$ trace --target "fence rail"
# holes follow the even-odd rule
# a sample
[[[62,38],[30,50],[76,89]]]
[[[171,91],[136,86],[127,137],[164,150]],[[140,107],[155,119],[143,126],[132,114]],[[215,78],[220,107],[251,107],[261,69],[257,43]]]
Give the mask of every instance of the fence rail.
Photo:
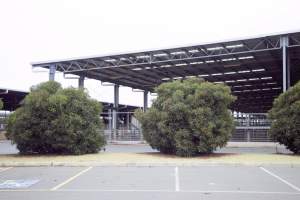
[[[143,136],[141,131],[137,129],[125,129],[111,130],[108,129],[104,130],[104,133],[107,141],[143,141]]]
[[[252,142],[269,142],[273,141],[270,137],[268,133],[269,130],[272,122],[271,120],[267,119],[267,114],[265,113],[248,113],[250,114],[245,114],[237,116],[235,116],[235,126],[236,124],[235,130],[232,134],[231,141]]]
[[[238,116],[240,117],[235,116],[235,123],[236,127],[234,132],[232,134],[230,141],[251,142],[269,142],[273,140],[268,136],[268,131],[270,128],[271,121],[266,118],[266,114],[248,114],[244,116]],[[133,113],[121,113],[119,122],[118,129],[113,129],[111,125],[111,115],[104,115],[103,120],[105,123],[105,127],[104,134],[108,142],[115,141],[143,141],[143,136],[142,132],[141,127],[138,121],[134,118]],[[6,114],[2,114],[0,117],[0,131],[5,129],[5,119],[9,116]]]
[[[268,134],[269,127],[254,127],[256,128],[250,127],[237,127],[233,133],[231,138],[230,141],[243,142],[271,142],[273,141]]]

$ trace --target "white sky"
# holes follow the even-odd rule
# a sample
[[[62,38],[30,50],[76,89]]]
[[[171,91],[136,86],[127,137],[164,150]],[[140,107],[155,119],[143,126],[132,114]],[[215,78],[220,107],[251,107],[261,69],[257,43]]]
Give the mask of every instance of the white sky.
[[[29,62],[76,57],[160,48],[192,44],[199,44],[209,42],[281,32],[300,30],[300,14],[299,10],[300,0],[219,0],[184,0],[179,1],[173,0],[150,0],[146,1],[140,0],[51,0],[0,0],[0,87],[24,90],[29,90],[29,86],[48,80],[48,73],[33,73]],[[84,85],[89,91],[91,96],[99,100],[112,102],[113,96],[112,87],[104,87],[97,81],[87,80]],[[131,89],[122,87],[120,91],[120,103],[142,106],[142,93],[131,93]],[[65,86],[77,86],[77,81],[71,80],[63,80],[61,73],[55,78]]]

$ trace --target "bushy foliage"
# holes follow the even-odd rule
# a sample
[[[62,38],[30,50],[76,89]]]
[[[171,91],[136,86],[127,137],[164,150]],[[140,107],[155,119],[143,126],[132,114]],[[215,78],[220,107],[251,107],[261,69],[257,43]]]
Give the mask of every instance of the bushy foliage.
[[[7,137],[16,143],[17,147],[21,153],[62,154],[81,154],[98,152],[105,143],[103,135],[101,132],[102,124],[99,117],[102,109],[100,104],[96,100],[92,100],[82,89],[78,89],[72,88],[62,89],[60,84],[54,81],[50,81],[38,85],[32,88],[30,93],[26,97],[22,106],[15,111],[8,119],[7,132]]]
[[[156,90],[158,96],[151,107],[144,113],[140,111],[136,111],[136,115],[142,125],[142,129],[145,140],[150,144],[152,148],[156,149],[164,153],[175,154],[181,156],[193,156],[198,154],[211,152],[217,148],[225,145],[229,139],[234,128],[233,119],[228,107],[236,99],[231,94],[230,88],[222,84],[216,84],[193,78],[181,81],[175,81],[161,84]]]
[[[269,118],[273,120],[269,133],[272,138],[280,143],[285,145],[289,150],[297,154],[300,154],[300,81],[297,84],[290,88],[284,93],[282,93],[279,97],[274,100],[272,109],[269,112]]]
[[[1,99],[0,100],[0,111],[3,107],[3,103]]]

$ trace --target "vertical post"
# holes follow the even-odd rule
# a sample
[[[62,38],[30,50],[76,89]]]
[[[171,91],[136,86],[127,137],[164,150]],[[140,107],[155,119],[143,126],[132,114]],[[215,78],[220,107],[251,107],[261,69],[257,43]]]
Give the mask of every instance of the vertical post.
[[[290,62],[288,48],[287,48],[289,44],[289,39],[287,35],[283,36],[281,36],[280,41],[280,45],[282,49],[282,73],[283,83],[282,88],[283,86],[283,92],[285,92],[288,88],[290,85]]]
[[[55,74],[56,68],[55,64],[51,64],[49,68],[49,81],[54,81],[55,79]]]
[[[79,79],[78,80],[78,88],[84,88],[84,82],[85,76],[84,75],[80,75]]]
[[[129,116],[130,118],[129,113],[128,111],[127,114],[126,119],[127,127],[128,131],[130,128],[130,121]]]
[[[114,139],[116,139],[118,126],[118,113],[117,115],[119,104],[119,85],[116,85],[115,83],[114,88],[114,100],[113,115],[113,127],[114,135]]]
[[[146,90],[144,91],[144,95],[143,102],[144,100],[143,105],[143,111],[145,112],[147,110],[148,106],[148,91]]]
[[[290,76],[291,78],[290,67],[291,67],[290,64],[290,54],[287,48],[287,53],[286,51],[287,55],[287,58],[286,56],[287,60],[287,72],[286,70],[287,76],[287,90],[291,85],[291,80]]]
[[[112,132],[113,134],[112,127],[112,113],[110,107],[108,110],[108,128],[110,133],[109,136],[109,140],[112,141]]]
[[[143,100],[144,101],[143,104],[143,110],[145,113],[148,107],[148,91],[146,90],[144,90],[143,97],[144,97]],[[140,140],[143,141],[143,135],[141,127],[140,130]]]
[[[247,130],[246,128],[247,132],[247,142],[250,142],[251,141],[250,130],[250,115],[248,112],[247,117]]]

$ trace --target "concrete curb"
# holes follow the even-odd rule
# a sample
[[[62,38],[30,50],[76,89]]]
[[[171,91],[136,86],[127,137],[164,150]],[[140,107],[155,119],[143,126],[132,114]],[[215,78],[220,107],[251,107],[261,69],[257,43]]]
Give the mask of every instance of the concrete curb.
[[[278,143],[272,142],[228,142],[226,146],[226,147],[237,148],[249,148],[266,147],[271,147],[275,148],[278,147],[285,148],[285,146]]]

